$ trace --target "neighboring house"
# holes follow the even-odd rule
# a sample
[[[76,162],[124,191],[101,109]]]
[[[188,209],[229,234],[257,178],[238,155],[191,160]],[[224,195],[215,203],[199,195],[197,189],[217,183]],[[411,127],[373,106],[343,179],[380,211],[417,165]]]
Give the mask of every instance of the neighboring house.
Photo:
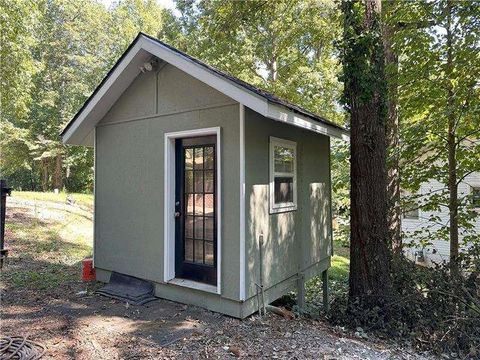
[[[444,224],[449,224],[449,212],[447,207],[443,206],[441,211],[422,211],[414,202],[410,206],[412,210],[404,209],[402,223],[402,229],[405,234],[405,244],[413,240],[413,232],[427,226],[433,231],[438,230]],[[432,244],[424,248],[417,246],[405,249],[407,256],[421,264],[427,265],[431,265],[449,261],[450,245],[449,241],[432,239]],[[459,186],[459,197],[463,198],[467,195],[472,195],[472,201],[475,207],[478,208],[479,215],[475,223],[475,230],[480,235],[480,173],[476,172],[467,176]],[[421,185],[418,195],[426,195],[444,188],[444,185],[434,179]],[[438,225],[433,225],[427,220],[432,216],[438,216],[440,220]],[[462,245],[462,234],[460,231],[460,245]]]
[[[213,68],[147,35],[140,33],[62,133],[64,143],[95,147],[94,264],[99,281],[108,282],[112,271],[152,281],[158,297],[195,305],[243,319],[258,309],[257,294],[263,284],[266,304],[273,301],[296,286],[302,291],[304,279],[327,271],[330,266],[332,249],[330,160],[330,137],[348,138],[346,130],[320,117]]]

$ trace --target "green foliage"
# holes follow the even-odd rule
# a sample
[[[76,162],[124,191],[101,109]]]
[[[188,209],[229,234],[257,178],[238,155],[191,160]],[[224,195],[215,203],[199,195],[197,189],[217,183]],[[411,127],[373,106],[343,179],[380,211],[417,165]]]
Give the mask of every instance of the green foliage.
[[[35,63],[32,58],[28,46],[35,46],[35,40],[32,34],[34,25],[38,15],[38,9],[35,3],[29,0],[12,2],[3,0],[0,3],[0,117],[0,174],[9,176],[17,171],[17,178],[23,178],[25,171],[29,170],[31,163],[27,160],[30,144],[28,137],[28,130],[17,126],[26,121],[31,103],[31,80],[36,70]]]
[[[177,1],[177,7],[182,15],[178,18],[167,13],[164,27],[159,35],[160,38],[218,68],[266,90],[276,94],[336,121],[343,122],[343,114],[336,105],[342,88],[337,78],[340,67],[334,43],[340,37],[339,14],[336,4],[332,1],[292,1],[288,0],[276,1],[274,7],[269,1],[222,1]]]
[[[0,13],[2,44],[0,51],[1,77],[1,130],[0,145],[2,152],[0,159],[1,175],[16,189],[38,189],[47,190],[57,188],[78,192],[91,192],[93,185],[93,153],[91,149],[80,147],[66,147],[60,142],[59,133],[76,112],[139,31],[156,34],[162,27],[162,9],[155,0],[124,0],[116,2],[107,10],[100,2],[89,0],[80,2],[72,0],[34,1],[23,0],[14,2],[0,1]]]
[[[349,143],[341,140],[333,140],[331,144],[332,189],[333,194],[332,199],[332,208],[334,223],[334,240],[345,246],[349,246],[350,238],[350,166],[350,150]]]
[[[399,85],[399,96],[401,127],[401,168],[402,188],[417,192],[422,184],[433,180],[442,184],[439,188],[424,194],[414,194],[405,201],[415,200],[423,211],[447,211],[448,199],[451,190],[448,186],[449,171],[448,166],[448,119],[454,119],[453,130],[455,145],[456,168],[458,183],[466,179],[469,174],[480,171],[480,90],[478,83],[480,76],[480,2],[452,1],[452,24],[448,23],[447,0],[431,2],[397,2],[394,15],[390,19],[397,28],[394,40],[394,45],[400,57]],[[473,228],[473,223],[478,220],[478,214],[471,207],[468,194],[459,194],[458,204],[460,229],[465,235],[464,240],[477,241],[480,239]],[[411,235],[424,245],[435,239],[449,240],[449,223],[445,223],[436,215],[424,220],[427,224],[422,229]],[[448,31],[451,31],[451,42],[448,41]],[[448,61],[449,51],[452,58],[451,65]]]
[[[351,111],[350,107],[370,102],[372,98],[380,94],[381,106],[380,112],[385,120],[386,114],[386,86],[384,68],[384,55],[382,34],[380,21],[378,16],[369,20],[373,25],[367,28],[365,25],[365,17],[366,7],[362,1],[342,1],[342,9],[344,20],[343,38],[341,43],[343,71],[341,78],[344,84],[343,102],[347,110]]]
[[[351,330],[365,334],[373,334],[391,339],[396,338],[409,343],[422,350],[432,350],[436,352],[449,354],[455,352],[465,357],[476,358],[480,355],[480,303],[478,295],[480,290],[478,282],[479,270],[478,248],[470,251],[470,256],[476,251],[477,257],[468,256],[474,260],[476,270],[465,274],[459,283],[452,282],[448,266],[439,266],[435,268],[428,268],[418,267],[409,261],[401,260],[396,263],[392,274],[393,284],[396,294],[387,305],[388,315],[379,308],[375,308],[369,311],[351,304],[347,304],[347,285],[345,284],[343,290],[337,289],[329,318],[335,324],[347,325]]]
[[[25,118],[28,113],[28,107],[31,101],[29,90],[31,86],[30,80],[35,71],[35,64],[27,47],[34,45],[35,40],[33,36],[33,25],[37,19],[38,13],[38,9],[34,1],[26,0],[20,0],[13,2],[6,0],[1,0],[0,3],[0,76],[0,102],[2,121],[12,121],[17,118]]]

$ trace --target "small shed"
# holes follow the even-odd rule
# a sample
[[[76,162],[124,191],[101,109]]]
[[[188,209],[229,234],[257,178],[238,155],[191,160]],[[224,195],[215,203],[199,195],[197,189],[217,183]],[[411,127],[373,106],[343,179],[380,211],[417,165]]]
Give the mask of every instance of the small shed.
[[[95,156],[94,261],[98,280],[108,282],[112,271],[154,282],[157,297],[198,306],[243,319],[258,310],[261,290],[268,304],[296,287],[302,292],[304,280],[328,270],[332,253],[330,137],[347,138],[346,130],[323,118],[216,69],[156,39],[140,33],[61,134],[64,143],[94,147]]]

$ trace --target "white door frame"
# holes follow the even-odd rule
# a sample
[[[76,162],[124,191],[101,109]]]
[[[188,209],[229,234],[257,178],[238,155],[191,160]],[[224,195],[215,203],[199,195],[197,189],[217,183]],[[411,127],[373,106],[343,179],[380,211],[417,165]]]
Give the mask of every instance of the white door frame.
[[[212,127],[210,128],[195,129],[168,133],[165,133],[164,176],[164,281],[183,286],[194,288],[199,290],[221,294],[221,226],[222,212],[221,205],[222,201],[221,182],[221,127]],[[216,201],[217,209],[217,247],[216,251],[217,259],[217,285],[213,286],[193,281],[175,279],[175,187],[175,140],[179,138],[202,136],[208,135],[216,135],[217,139],[216,163],[217,167],[217,197]]]

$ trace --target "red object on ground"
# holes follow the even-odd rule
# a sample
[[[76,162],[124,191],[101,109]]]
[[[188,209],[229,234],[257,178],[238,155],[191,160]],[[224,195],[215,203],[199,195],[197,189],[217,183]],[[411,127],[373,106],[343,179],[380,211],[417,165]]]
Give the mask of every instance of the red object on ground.
[[[96,275],[95,270],[93,267],[93,259],[91,258],[87,258],[82,261],[82,280],[85,281],[92,281],[96,280]]]

